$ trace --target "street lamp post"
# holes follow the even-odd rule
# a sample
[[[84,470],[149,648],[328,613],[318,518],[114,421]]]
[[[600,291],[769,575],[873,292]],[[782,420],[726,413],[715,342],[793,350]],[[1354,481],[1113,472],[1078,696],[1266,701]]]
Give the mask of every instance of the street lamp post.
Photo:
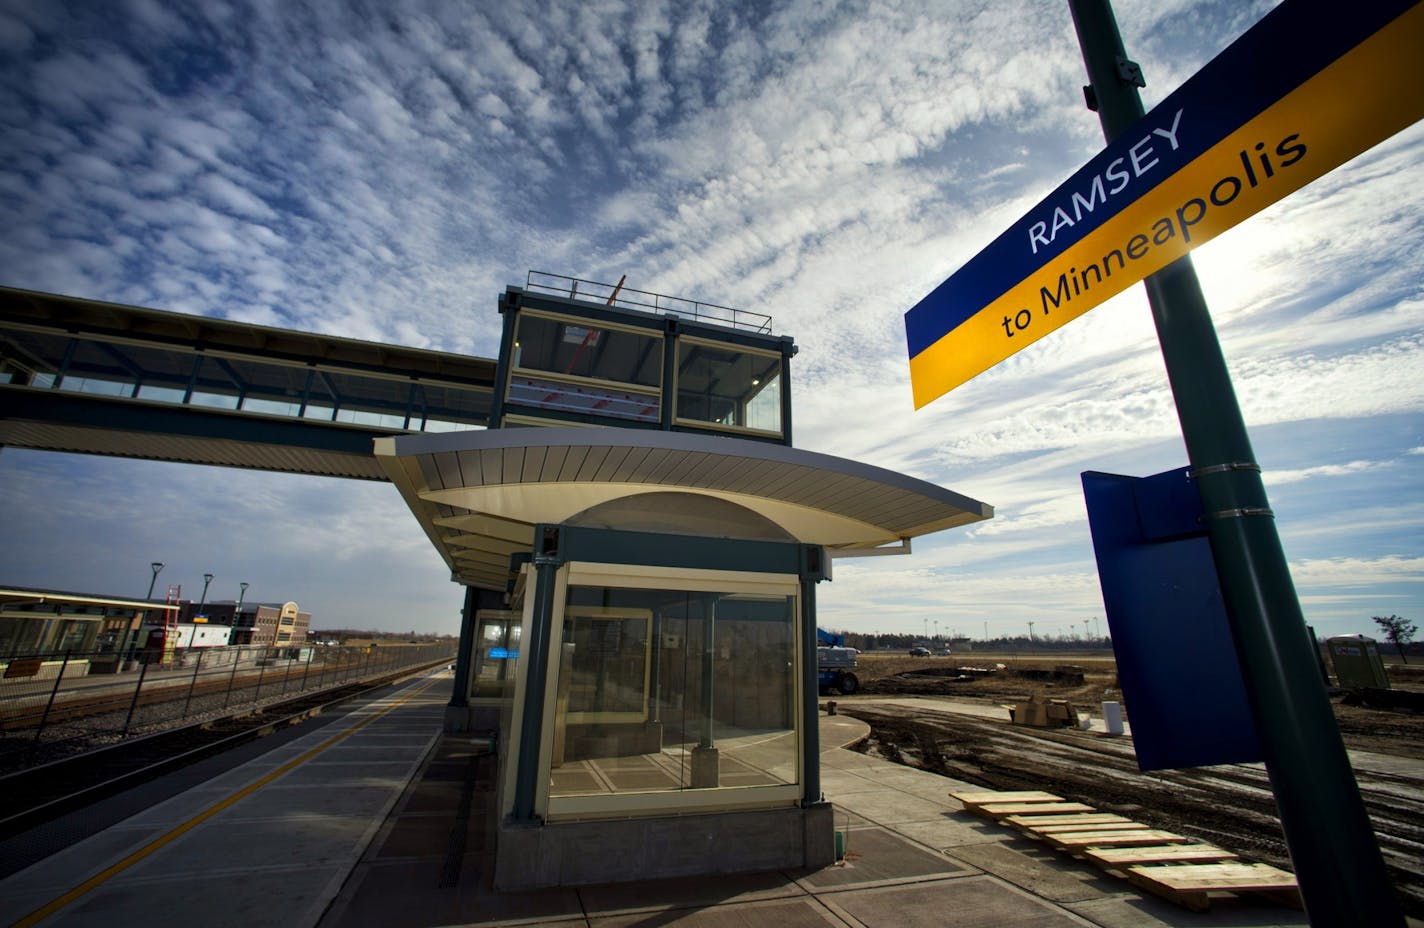
[[[233,625],[234,633],[238,626],[240,620],[241,610],[245,596],[246,591],[250,584],[247,582],[240,582],[240,594],[237,606],[233,618]]]
[[[116,652],[119,656],[119,660],[125,660],[124,654],[132,648],[132,639],[135,631],[133,627],[133,619],[131,619],[123,634],[123,639],[118,644]],[[166,564],[154,561],[150,563],[151,571],[151,579],[145,601],[151,601],[157,577]],[[145,610],[142,616],[146,619],[148,610]],[[143,618],[139,618],[140,623]]]
[[[205,606],[206,596],[210,583],[214,578],[214,574],[209,572],[204,574],[204,585],[200,600],[199,606],[193,617],[195,620],[197,616],[203,615],[203,610]],[[193,648],[196,643],[196,622],[191,622],[192,628],[190,634],[189,649]]]

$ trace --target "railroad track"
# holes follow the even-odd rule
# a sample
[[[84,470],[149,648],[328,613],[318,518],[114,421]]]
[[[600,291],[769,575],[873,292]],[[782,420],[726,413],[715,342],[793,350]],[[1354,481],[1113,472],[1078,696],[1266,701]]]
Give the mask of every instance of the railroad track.
[[[1234,765],[1143,773],[1138,768],[1130,742],[1070,729],[1036,729],[945,711],[842,701],[839,711],[866,721],[873,728],[869,750],[894,760],[993,790],[1045,790],[1105,811],[1119,813],[1153,827],[1185,834],[1277,867],[1290,868],[1289,856],[1267,773],[1261,765]],[[1355,758],[1356,777],[1386,864],[1407,914],[1424,918],[1424,778],[1377,757],[1365,755]]]
[[[442,660],[421,666],[404,668],[376,678],[349,683],[323,691],[307,693],[289,700],[193,724],[183,725],[23,770],[0,777],[0,840],[10,838],[41,824],[179,768],[318,715],[326,709],[446,663]]]

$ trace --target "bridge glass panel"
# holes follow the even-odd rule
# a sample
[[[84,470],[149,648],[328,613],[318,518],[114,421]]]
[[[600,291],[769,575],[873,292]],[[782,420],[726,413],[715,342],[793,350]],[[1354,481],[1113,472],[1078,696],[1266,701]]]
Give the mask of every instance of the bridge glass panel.
[[[305,363],[290,357],[248,355],[232,350],[204,350],[126,339],[63,334],[16,328],[0,331],[1,384],[169,404],[176,404],[330,422],[343,422],[396,431],[445,431],[484,427],[488,421],[492,392],[490,387],[355,369],[324,363]]]

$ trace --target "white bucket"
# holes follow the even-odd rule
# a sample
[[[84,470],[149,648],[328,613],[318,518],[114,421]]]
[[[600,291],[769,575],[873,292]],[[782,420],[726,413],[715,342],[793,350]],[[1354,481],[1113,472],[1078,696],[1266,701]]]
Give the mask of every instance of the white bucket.
[[[1121,705],[1116,702],[1102,702],[1102,708],[1107,734],[1113,736],[1119,736],[1125,733]]]

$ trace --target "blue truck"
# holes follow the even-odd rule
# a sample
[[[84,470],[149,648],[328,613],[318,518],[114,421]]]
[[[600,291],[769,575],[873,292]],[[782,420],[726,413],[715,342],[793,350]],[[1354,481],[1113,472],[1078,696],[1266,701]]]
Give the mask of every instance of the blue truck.
[[[823,693],[833,693],[841,695],[851,695],[859,689],[859,681],[854,672],[858,659],[858,650],[847,646],[843,635],[833,633],[817,628],[818,646],[817,662],[820,688]]]

